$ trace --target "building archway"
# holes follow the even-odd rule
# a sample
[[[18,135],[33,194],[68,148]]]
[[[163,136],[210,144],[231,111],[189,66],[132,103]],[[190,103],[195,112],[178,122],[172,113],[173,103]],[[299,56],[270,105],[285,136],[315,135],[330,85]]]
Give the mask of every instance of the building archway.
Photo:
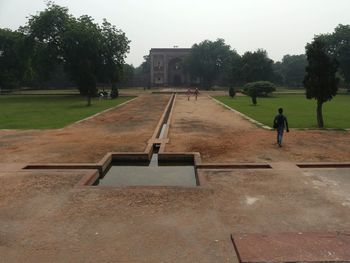
[[[173,85],[176,86],[181,86],[182,82],[181,81],[181,76],[180,75],[176,75],[174,76]]]
[[[180,58],[174,58],[170,60],[168,64],[168,84],[171,86],[179,86],[184,85],[185,79],[185,75],[183,71],[183,64],[182,66],[183,60]]]

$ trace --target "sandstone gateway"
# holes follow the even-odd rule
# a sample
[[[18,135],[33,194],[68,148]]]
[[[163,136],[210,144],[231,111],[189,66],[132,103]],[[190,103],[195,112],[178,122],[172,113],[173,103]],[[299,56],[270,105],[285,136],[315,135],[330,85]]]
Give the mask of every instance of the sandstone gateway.
[[[189,74],[184,71],[183,66],[183,62],[185,58],[189,55],[191,48],[152,48],[150,51],[150,58],[151,68],[150,75],[151,86],[189,86],[191,83],[191,79]]]

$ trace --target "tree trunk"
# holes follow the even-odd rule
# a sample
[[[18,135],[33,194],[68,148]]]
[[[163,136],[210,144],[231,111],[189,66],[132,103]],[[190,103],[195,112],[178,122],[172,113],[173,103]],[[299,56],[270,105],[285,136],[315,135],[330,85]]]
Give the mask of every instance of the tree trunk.
[[[323,128],[324,126],[323,118],[322,109],[323,102],[317,101],[317,120],[318,126],[319,128]]]
[[[252,101],[253,105],[256,105],[257,103],[257,97],[256,96],[252,96]]]

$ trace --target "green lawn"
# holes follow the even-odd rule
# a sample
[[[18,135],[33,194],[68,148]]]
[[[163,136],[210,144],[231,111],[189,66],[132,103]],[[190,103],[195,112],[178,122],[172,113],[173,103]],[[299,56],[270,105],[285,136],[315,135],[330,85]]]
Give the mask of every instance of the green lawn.
[[[289,126],[293,128],[317,128],[316,111],[316,100],[307,100],[304,95],[285,95],[279,94],[266,98],[257,98],[258,104],[254,107],[251,102],[251,98],[247,96],[231,98],[227,96],[217,96],[216,99],[224,103],[234,109],[241,112],[250,117],[262,123],[271,127],[274,117],[277,113],[277,109],[281,106],[284,110],[284,112],[288,119]],[[323,104],[323,111],[325,128],[332,128],[343,129],[350,128],[350,95],[338,94],[334,99]]]
[[[90,107],[86,106],[87,102],[85,97],[77,96],[46,96],[42,95],[36,96],[26,95],[28,96],[18,95],[13,96],[0,96],[0,129],[38,129],[61,128],[67,125],[90,116],[97,113],[120,104],[133,98],[134,97],[120,97],[116,99],[102,100],[100,102],[98,98],[94,98]]]

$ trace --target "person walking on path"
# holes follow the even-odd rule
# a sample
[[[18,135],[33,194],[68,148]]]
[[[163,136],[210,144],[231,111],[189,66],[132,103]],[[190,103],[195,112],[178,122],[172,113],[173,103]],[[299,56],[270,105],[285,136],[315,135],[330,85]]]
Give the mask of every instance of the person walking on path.
[[[188,102],[190,99],[191,93],[191,89],[189,88],[188,87],[187,92]]]
[[[276,129],[277,129],[277,142],[280,148],[282,145],[282,141],[284,129],[286,128],[286,131],[289,132],[289,129],[287,119],[283,114],[283,109],[281,108],[278,109],[279,114],[275,116],[274,121],[273,127]]]
[[[197,97],[199,93],[199,89],[196,87],[194,92],[195,96],[195,100],[197,100]]]

